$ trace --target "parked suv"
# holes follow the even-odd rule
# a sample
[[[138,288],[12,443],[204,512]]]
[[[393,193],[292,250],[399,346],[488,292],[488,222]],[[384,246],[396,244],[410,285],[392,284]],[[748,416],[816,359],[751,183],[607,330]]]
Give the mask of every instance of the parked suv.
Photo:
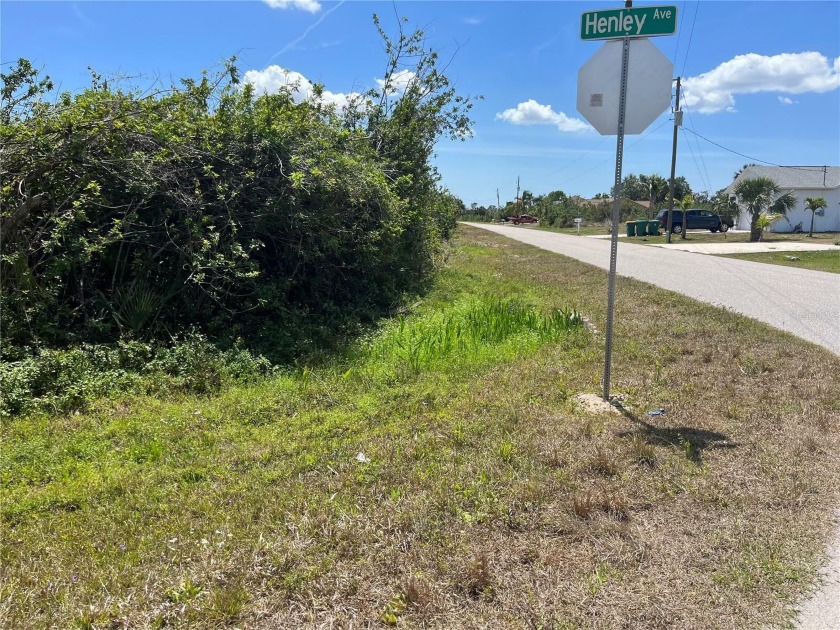
[[[722,217],[708,210],[700,209],[688,209],[686,212],[686,229],[708,229],[712,232],[725,232],[734,225],[734,220],[730,217]],[[683,215],[681,210],[673,210],[672,229],[672,234],[680,234],[682,230]],[[667,228],[668,210],[666,209],[660,211],[656,217],[659,221],[663,229]]]

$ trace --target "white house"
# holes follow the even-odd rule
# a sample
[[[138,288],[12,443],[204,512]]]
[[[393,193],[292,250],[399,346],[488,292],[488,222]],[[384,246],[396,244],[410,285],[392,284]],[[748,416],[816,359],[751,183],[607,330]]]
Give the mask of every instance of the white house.
[[[791,192],[797,199],[796,205],[785,217],[773,223],[770,230],[776,232],[790,232],[801,222],[803,232],[809,231],[812,214],[806,207],[805,198],[825,197],[828,205],[824,210],[817,211],[814,221],[814,232],[840,232],[840,166],[761,166],[751,165],[746,167],[725,190],[730,195],[740,181],[760,177],[770,178],[778,184],[782,193]],[[742,211],[736,221],[736,229],[750,230],[750,216],[748,212]]]

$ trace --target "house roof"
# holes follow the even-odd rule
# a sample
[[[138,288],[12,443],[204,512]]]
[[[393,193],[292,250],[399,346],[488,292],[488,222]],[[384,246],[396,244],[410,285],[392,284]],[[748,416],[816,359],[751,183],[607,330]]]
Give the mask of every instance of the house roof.
[[[615,201],[613,197],[601,197],[603,198],[581,199],[580,202],[589,205],[611,204]],[[626,202],[636,204],[649,210],[649,201],[640,201],[632,200],[622,196],[622,202]]]
[[[737,183],[745,179],[751,179],[757,177],[766,177],[772,179],[783,189],[829,189],[840,188],[840,166],[765,166],[749,165],[741,172],[725,190],[730,193]]]

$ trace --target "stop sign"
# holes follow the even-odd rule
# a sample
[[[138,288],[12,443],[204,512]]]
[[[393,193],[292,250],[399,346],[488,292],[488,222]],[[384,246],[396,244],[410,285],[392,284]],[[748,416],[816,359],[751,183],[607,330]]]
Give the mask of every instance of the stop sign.
[[[670,104],[673,64],[646,38],[630,39],[624,134],[641,134]],[[599,49],[580,69],[578,75],[577,109],[601,135],[618,135],[618,125],[623,45],[622,40],[606,41]]]

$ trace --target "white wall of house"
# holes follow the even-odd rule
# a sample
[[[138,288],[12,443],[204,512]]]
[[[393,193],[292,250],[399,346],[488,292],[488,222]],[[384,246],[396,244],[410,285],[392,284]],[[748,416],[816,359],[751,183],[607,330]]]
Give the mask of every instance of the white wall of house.
[[[806,208],[805,198],[825,197],[827,204],[821,215],[814,216],[814,232],[840,232],[840,167],[774,167],[750,165],[744,169],[726,189],[727,193],[732,194],[739,181],[760,176],[770,178],[777,182],[783,194],[789,192],[797,199],[794,208],[788,212],[786,216],[771,225],[770,231],[782,233],[793,231],[795,226],[801,222],[803,231],[808,232],[811,226],[812,212]],[[747,211],[742,209],[735,222],[735,228],[745,230],[750,230],[751,215]]]
[[[814,215],[814,232],[840,232],[840,189],[818,190],[801,189],[792,191],[797,200],[796,206],[783,218],[773,223],[769,230],[773,232],[791,232],[798,223],[802,221],[802,230],[808,233],[813,212],[807,209],[805,199],[812,198],[824,197],[828,205],[823,211],[823,215]],[[746,221],[747,225],[745,229],[749,229],[749,216]]]

